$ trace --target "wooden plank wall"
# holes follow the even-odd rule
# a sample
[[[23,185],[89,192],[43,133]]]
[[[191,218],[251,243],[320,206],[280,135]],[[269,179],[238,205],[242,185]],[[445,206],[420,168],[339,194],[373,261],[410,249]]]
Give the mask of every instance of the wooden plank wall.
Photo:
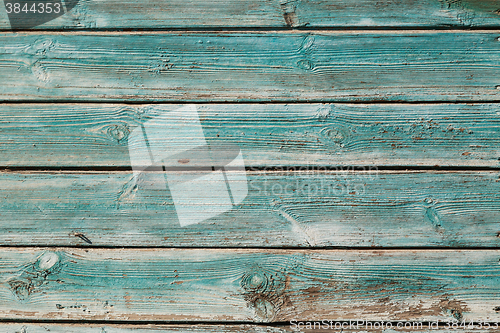
[[[0,13],[0,331],[10,333],[66,332],[133,333],[158,332],[324,332],[323,328],[292,325],[299,322],[328,320],[341,325],[350,320],[392,323],[423,323],[421,327],[393,328],[403,332],[499,332],[500,312],[500,3],[496,0],[304,0],[150,1],[84,0],[67,14],[29,30],[12,31],[5,10]],[[166,111],[174,119],[183,105],[195,103],[207,143],[237,143],[245,160],[249,191],[245,200],[230,211],[198,224],[180,227],[169,191],[139,187],[130,163],[129,138],[133,131]],[[331,327],[329,331],[360,332],[395,332],[388,327]],[[453,321],[475,322],[475,326],[449,327]],[[205,201],[213,193],[201,193],[192,202]],[[185,140],[196,134],[186,131]]]

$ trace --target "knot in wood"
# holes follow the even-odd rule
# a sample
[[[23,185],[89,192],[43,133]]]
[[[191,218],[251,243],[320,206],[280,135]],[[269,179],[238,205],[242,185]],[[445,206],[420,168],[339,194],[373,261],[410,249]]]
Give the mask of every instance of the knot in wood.
[[[435,202],[435,201],[432,197],[428,197],[424,199],[423,202],[425,206],[430,206],[434,204]]]
[[[310,70],[314,68],[314,64],[311,61],[307,60],[300,60],[297,62],[297,66],[302,69],[306,70]]]
[[[130,131],[128,127],[121,125],[112,125],[108,127],[107,132],[108,135],[119,143],[124,143],[127,139],[130,133]]]
[[[23,267],[23,269],[18,276],[13,278],[8,281],[11,290],[18,299],[18,300],[23,301],[29,299],[30,295],[37,291],[42,286],[48,282],[47,278],[51,275],[58,273],[60,271],[61,267],[60,259],[58,254],[53,252],[45,252],[33,262]]]
[[[249,292],[253,292],[255,293],[260,292],[264,292],[270,287],[270,282],[268,276],[260,271],[255,272],[251,272],[244,275],[241,280],[241,284],[242,288]]]
[[[45,253],[39,258],[37,262],[37,266],[40,270],[45,271],[50,271],[59,261],[59,257],[56,253],[50,252],[46,252],[48,253]]]
[[[273,320],[285,305],[289,303],[288,298],[285,294],[285,291],[288,285],[288,280],[282,272],[272,272],[261,268],[257,268],[252,271],[247,273],[242,276],[241,283],[242,288],[246,291],[244,297],[247,301],[249,306],[254,309],[258,321],[268,322]]]
[[[319,121],[323,122],[327,120],[331,115],[333,111],[331,104],[330,106],[324,105],[326,106],[321,106],[316,112],[316,117]]]
[[[335,148],[343,148],[348,140],[349,138],[349,131],[345,127],[339,126],[334,127],[326,127],[320,130],[320,141],[327,146]]]
[[[46,56],[48,51],[55,47],[56,42],[52,39],[50,38],[46,38],[42,37],[42,38],[37,39],[30,45],[25,48],[25,52],[28,54],[44,57]]]

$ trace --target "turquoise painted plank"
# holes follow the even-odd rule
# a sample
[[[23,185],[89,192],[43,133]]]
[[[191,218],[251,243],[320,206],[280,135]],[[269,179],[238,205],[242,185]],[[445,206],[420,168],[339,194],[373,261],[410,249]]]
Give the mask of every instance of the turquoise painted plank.
[[[27,245],[50,246],[90,246],[211,247],[297,247],[312,248],[325,246],[346,247],[500,247],[498,212],[500,208],[500,195],[498,191],[499,172],[379,172],[302,171],[291,172],[269,171],[247,171],[248,195],[241,203],[231,210],[199,223],[181,227],[172,198],[166,186],[148,187],[148,182],[158,181],[160,174],[150,173],[138,182],[130,172],[0,172],[0,224],[1,246]],[[191,195],[194,206],[204,201],[207,210],[217,209],[220,201],[206,202],[215,195],[210,190]]]
[[[53,248],[46,250],[35,248],[1,248],[0,253],[0,319],[124,320],[145,322],[152,320],[179,321],[220,321],[277,322],[323,318],[334,320],[362,319],[369,320],[402,320],[441,321],[459,319],[494,322],[500,320],[500,313],[496,311],[500,297],[498,276],[500,272],[500,251],[358,251],[304,250],[184,249],[142,250]]]
[[[338,1],[330,0],[293,0],[285,1],[284,10],[288,24],[294,27],[336,27],[340,28],[351,27],[441,27],[446,26],[469,27],[497,27],[500,21],[499,12],[500,6],[497,0],[423,0],[419,1],[405,0],[374,1],[370,0],[342,0]]]
[[[315,324],[316,329],[306,329],[308,321],[303,323],[300,330],[294,326],[298,324],[270,326],[272,325],[226,325],[222,324],[204,325],[200,324],[184,325],[130,325],[126,324],[120,325],[78,324],[25,324],[21,323],[11,324],[0,323],[0,329],[5,333],[45,333],[49,332],[56,333],[126,333],[174,332],[209,332],[230,333],[235,332],[242,333],[246,332],[253,333],[274,333],[297,332],[333,332],[324,328],[320,328],[318,322],[309,322],[313,328]],[[401,322],[401,325],[414,325],[415,329],[398,329],[394,323],[395,331],[407,333],[447,333],[450,331],[443,328],[448,324],[443,322],[440,328],[434,329],[422,324],[422,330],[419,323]],[[461,333],[497,333],[496,324],[491,324],[491,329],[478,328],[480,324],[476,323],[475,328],[467,329],[455,329],[454,332]],[[365,328],[367,324],[361,324],[359,329],[342,329],[342,332],[351,333],[382,333],[387,331],[384,323],[384,329]],[[343,327],[348,327],[348,322]],[[336,325],[343,324],[341,322]]]
[[[196,104],[207,143],[234,143],[240,147],[247,167],[297,166],[409,166],[498,167],[500,155],[500,137],[499,104],[264,104]],[[0,104],[0,143],[1,165],[5,167],[130,167],[129,136],[134,129],[151,121],[156,117],[167,114],[173,119],[182,116],[181,105],[68,104]],[[194,134],[188,133],[186,140]]]
[[[500,96],[500,52],[499,31],[344,31],[316,32],[296,32],[170,33],[140,32],[127,34],[115,33],[7,33],[0,36],[0,80],[3,85],[0,94],[0,101],[180,101],[184,102],[249,101],[448,101],[498,101]]]
[[[293,330],[287,326],[282,327],[251,325],[226,325],[222,324],[204,325],[199,324],[183,325],[136,325],[124,324],[120,325],[86,324],[31,324],[18,323],[14,324],[0,324],[0,330],[4,333],[45,333],[49,332],[54,333],[142,333],[159,332],[172,333],[170,332],[211,333],[215,332],[222,333],[278,333],[293,332]],[[480,333],[490,333],[486,330],[476,330]],[[472,333],[472,331],[465,331],[459,333]],[[436,330],[435,333],[445,333],[442,331]],[[425,333],[431,332],[421,332]]]
[[[142,1],[95,0],[91,1],[80,1],[76,7],[66,15],[38,27],[35,29],[111,29],[138,28],[142,29],[195,28],[273,27],[441,27],[446,26],[469,27],[498,27],[500,18],[497,13],[500,7],[496,0],[423,0],[419,1],[405,0],[392,0],[380,2],[374,2],[370,0],[300,0],[283,1],[273,0],[241,1],[243,0],[209,1],[194,0],[186,1],[178,0]],[[11,29],[6,11],[2,10],[0,14],[0,29]]]
[[[181,0],[143,0],[139,1],[127,0],[123,1],[111,0],[98,0],[86,1],[82,0],[68,13],[54,20],[34,28],[38,30],[47,29],[62,29],[66,30],[83,29],[125,29],[136,28],[145,29],[152,28],[157,29],[180,28],[205,28],[263,27],[285,27],[284,11],[281,7],[279,0],[218,0],[214,1],[196,0],[185,1]],[[0,11],[0,29],[5,30],[11,27],[6,11]]]

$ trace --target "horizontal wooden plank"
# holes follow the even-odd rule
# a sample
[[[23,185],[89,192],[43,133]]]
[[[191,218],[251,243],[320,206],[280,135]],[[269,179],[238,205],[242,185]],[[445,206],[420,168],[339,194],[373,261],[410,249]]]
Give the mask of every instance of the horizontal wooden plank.
[[[262,324],[258,325],[232,325],[214,324],[210,325],[202,324],[180,325],[139,325],[141,324],[129,325],[125,324],[119,325],[79,324],[35,324],[13,323],[11,324],[1,323],[0,328],[4,333],[45,333],[47,332],[58,333],[129,333],[170,332],[215,332],[226,333],[235,332],[242,333],[246,332],[253,333],[274,333],[297,332],[332,332],[324,328],[318,328],[318,324],[316,324],[316,329],[308,329],[305,323],[300,329],[296,328],[291,325],[266,325]],[[420,328],[416,322],[415,329],[398,329],[395,322],[394,326],[397,332],[410,333],[446,333],[450,331],[445,329],[448,323],[441,323],[440,328],[429,328],[428,323]],[[459,333],[497,333],[500,331],[494,328],[486,329],[482,328],[466,329],[459,328],[452,331]],[[360,325],[360,329],[342,329],[342,332],[351,333],[379,333],[388,332],[384,329],[378,329],[362,327]],[[491,327],[496,327],[496,324],[490,324]],[[476,323],[476,328],[480,325]],[[343,326],[348,327],[347,323]],[[408,325],[413,324],[408,322]]]
[[[291,26],[310,27],[334,27],[345,28],[346,26],[357,27],[438,27],[442,26],[495,27],[499,25],[499,3],[494,0],[441,0],[437,1],[429,0],[416,1],[410,0],[393,0],[374,2],[370,0],[353,0],[327,1],[317,0],[295,1],[287,1],[283,8],[285,18]]]
[[[456,32],[442,31],[425,31],[291,32],[262,33],[239,32],[229,33],[148,33],[140,32],[126,35],[119,33],[36,33],[0,34],[0,79],[3,85],[0,94],[0,101],[165,101],[200,102],[233,101],[243,102],[258,101],[339,101],[498,101],[500,96],[500,66],[499,32],[493,31]]]
[[[322,1],[318,0],[286,1],[270,0],[244,1],[240,0],[210,1],[195,0],[185,1],[178,0],[164,1],[145,0],[140,2],[111,0],[106,1],[96,0],[92,1],[80,1],[73,10],[57,19],[37,27],[37,29],[135,29],[202,28],[267,27],[400,27],[430,27],[451,26],[484,27],[499,26],[498,2],[494,0],[463,0],[459,1],[445,0],[441,1],[425,0],[418,1],[408,0],[392,0],[375,3],[369,0],[356,0]],[[10,29],[10,24],[5,10],[0,12],[0,29]]]
[[[247,167],[300,166],[409,166],[498,167],[500,155],[500,124],[498,116],[500,104],[251,104],[196,104],[207,143],[233,143],[240,147]],[[131,166],[129,150],[136,146],[129,141],[129,136],[138,126],[146,124],[159,116],[169,115],[172,120],[183,116],[182,105],[64,104],[0,104],[0,165],[7,167],[116,167],[126,168]],[[186,141],[196,133],[187,132]]]
[[[162,174],[152,172],[135,179],[130,172],[68,172],[0,173],[0,232],[2,245],[17,245],[66,246],[73,245],[96,246],[140,246],[235,247],[239,246],[276,247],[298,246],[303,247],[333,246],[340,247],[412,247],[416,246],[485,247],[498,247],[500,243],[498,217],[500,206],[500,195],[498,191],[499,172],[353,172],[336,171],[324,172],[316,170],[288,172],[247,172],[248,194],[242,202],[231,210],[199,223],[181,227],[172,197],[165,184],[151,187],[148,183],[159,182]],[[214,192],[204,187],[216,188],[216,181],[202,187],[199,193],[191,192],[190,202],[195,206],[202,203],[209,212],[221,205]],[[235,185],[242,186],[241,179],[233,181]]]
[[[194,333],[209,332],[231,333],[235,332],[242,333],[246,332],[253,333],[280,333],[291,332],[295,331],[288,327],[263,326],[257,325],[226,325],[222,324],[204,325],[200,324],[182,325],[153,325],[137,324],[133,325],[125,324],[118,325],[88,324],[33,324],[17,323],[15,324],[0,324],[0,330],[4,333],[45,333],[49,332],[54,333],[135,333],[164,332],[168,333],[173,332],[190,332]],[[493,330],[476,330],[480,333],[497,333]],[[472,331],[458,331],[458,333],[472,333]],[[440,330],[435,330],[436,333],[445,333]]]
[[[333,320],[363,319],[368,320],[415,320],[428,321],[462,319],[469,320],[500,321],[500,314],[498,310],[500,296],[498,275],[500,274],[500,251],[354,251],[266,250],[164,249],[160,250],[88,249],[23,249],[1,248],[0,253],[0,317],[6,319],[66,319],[146,321],[150,320],[183,321],[259,321],[263,322],[324,319]]]

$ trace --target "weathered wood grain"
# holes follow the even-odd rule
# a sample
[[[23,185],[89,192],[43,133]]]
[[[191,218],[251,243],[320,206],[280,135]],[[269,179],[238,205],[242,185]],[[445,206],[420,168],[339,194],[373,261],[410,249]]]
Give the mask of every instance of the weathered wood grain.
[[[148,182],[158,181],[159,173],[149,173],[136,180],[130,172],[36,172],[0,173],[0,245],[82,246],[129,246],[236,247],[240,246],[275,247],[297,246],[302,247],[334,246],[339,247],[436,247],[496,247],[500,245],[498,213],[500,206],[500,195],[498,190],[499,172],[325,172],[317,171],[287,172],[247,171],[249,193],[243,202],[232,210],[200,223],[184,227],[180,226],[171,196],[167,188],[150,186]],[[216,200],[211,204],[204,201],[215,194],[203,190],[192,202],[204,202],[208,208],[221,204]]]
[[[199,333],[203,332],[234,333],[243,333],[247,332],[252,333],[278,333],[291,332],[295,331],[288,327],[282,327],[251,325],[225,325],[221,324],[207,325],[196,324],[190,325],[129,325],[125,324],[121,325],[85,324],[0,324],[0,330],[4,333],[45,333],[49,332],[54,333],[125,333],[174,332],[186,332]],[[476,330],[480,333],[497,333],[492,330]],[[457,333],[474,333],[471,331],[460,331]],[[435,330],[434,333],[444,333],[443,331]],[[425,332],[419,331],[422,333],[431,333]]]
[[[0,328],[4,333],[46,333],[48,332],[59,333],[129,333],[170,332],[209,332],[230,333],[235,332],[242,333],[246,332],[253,333],[273,333],[296,332],[333,332],[323,328],[319,329],[316,323],[316,329],[307,329],[305,324],[303,329],[292,328],[291,325],[267,325],[263,324],[257,325],[231,325],[217,324],[209,325],[203,324],[181,325],[176,325],[172,324],[168,325],[129,325],[125,324],[121,325],[77,324],[24,324],[22,323],[10,324],[1,323]],[[415,329],[397,329],[396,332],[411,333],[447,333],[450,331],[445,329],[447,323],[441,323],[441,327],[436,329],[433,328],[429,329],[428,324],[417,327],[418,323],[415,323]],[[387,332],[387,330],[377,329],[372,329],[361,326],[359,329],[342,329],[342,332],[351,333],[380,333]],[[452,330],[458,333],[498,333],[500,330],[494,328],[486,329],[460,329]],[[490,327],[497,327],[494,323]],[[345,323],[344,327],[349,327]]]
[[[0,101],[154,101],[208,102],[221,101],[308,101],[497,101],[500,97],[500,50],[499,31],[454,32],[444,31],[371,31],[345,32],[322,32],[214,33],[170,33],[140,32],[132,34],[93,33],[8,33],[0,36],[0,80],[3,85],[0,94]]]
[[[500,155],[500,104],[255,104],[196,104],[207,143],[234,143],[241,148],[247,167],[300,166],[408,166],[498,167]],[[182,115],[181,105],[57,104],[0,104],[0,143],[1,165],[5,167],[131,167],[128,137],[133,130],[158,116],[167,114],[174,119]]]
[[[334,27],[343,28],[347,26],[354,27],[424,27],[465,26],[470,27],[483,26],[496,27],[499,23],[499,1],[491,0],[402,0],[377,1],[365,0],[358,1],[354,0],[329,1],[314,0],[286,1],[282,8],[288,25],[295,27]]]
[[[500,273],[500,251],[356,251],[264,250],[166,249],[160,250],[86,249],[21,249],[3,248],[0,252],[0,317],[8,319],[47,319],[125,320],[144,321],[152,320],[185,321],[277,321],[326,319],[335,320],[359,319],[370,320],[420,320],[425,321],[458,319],[492,321],[500,321],[498,309],[500,296],[497,277]]]
[[[448,0],[394,0],[374,2],[369,0],[341,0],[337,1],[305,0],[298,1],[260,0],[251,1],[235,0],[219,1],[183,0],[159,1],[145,0],[141,1],[94,0],[80,2],[72,11],[57,19],[36,28],[41,29],[148,29],[188,28],[295,27],[422,27],[464,26],[469,27],[498,27],[500,18],[498,14],[500,7],[496,0],[462,0],[458,1]],[[11,29],[6,12],[3,9],[0,13],[0,29]]]

